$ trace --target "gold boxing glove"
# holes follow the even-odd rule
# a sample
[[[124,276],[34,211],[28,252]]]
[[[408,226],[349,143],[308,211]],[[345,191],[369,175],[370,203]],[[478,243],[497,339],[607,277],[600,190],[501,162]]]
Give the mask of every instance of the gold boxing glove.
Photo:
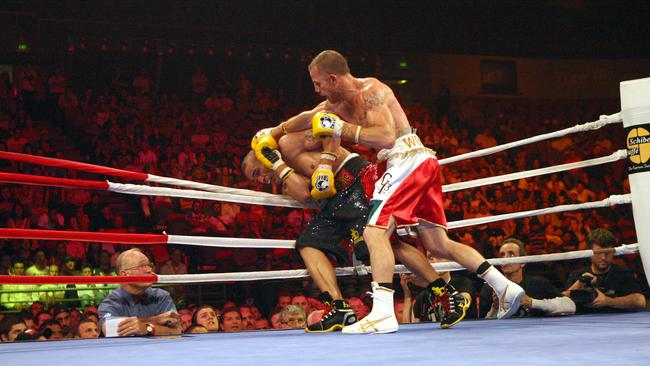
[[[259,161],[263,163],[266,168],[272,168],[275,161],[271,161],[273,160],[268,157],[276,153],[279,154],[278,147],[277,143],[273,137],[269,135],[264,135],[259,138],[253,150],[256,157]],[[271,152],[271,155],[268,153]]]
[[[255,151],[257,150],[256,147],[260,139],[265,138],[266,143],[268,147],[272,150],[276,150],[278,147],[277,143],[273,137],[271,136],[271,132],[272,128],[264,128],[266,129],[259,130],[254,136],[251,141],[251,149]],[[268,138],[272,139],[269,142]]]
[[[312,187],[311,194],[312,198],[319,200],[328,198],[334,196],[336,192],[334,177],[331,166],[327,165],[319,165],[312,175],[311,179],[311,183]]]
[[[338,138],[341,136],[343,125],[343,121],[340,120],[338,116],[332,113],[322,111],[315,114],[312,119],[312,135],[316,138],[322,138],[331,137]]]

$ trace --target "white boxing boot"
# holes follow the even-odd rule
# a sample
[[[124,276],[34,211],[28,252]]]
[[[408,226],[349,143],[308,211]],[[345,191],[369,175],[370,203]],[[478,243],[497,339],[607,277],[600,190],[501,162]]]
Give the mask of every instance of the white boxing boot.
[[[510,317],[518,311],[521,301],[525,295],[525,291],[517,284],[509,280],[500,272],[492,266],[485,272],[479,276],[488,283],[496,293],[499,302],[497,316],[498,319],[505,319]]]
[[[351,325],[347,326],[342,329],[342,333],[347,334],[366,334],[375,333],[379,334],[396,332],[398,329],[398,323],[394,311],[393,300],[394,294],[394,290],[379,286],[377,282],[372,282],[372,290],[373,304],[371,312],[364,318]]]

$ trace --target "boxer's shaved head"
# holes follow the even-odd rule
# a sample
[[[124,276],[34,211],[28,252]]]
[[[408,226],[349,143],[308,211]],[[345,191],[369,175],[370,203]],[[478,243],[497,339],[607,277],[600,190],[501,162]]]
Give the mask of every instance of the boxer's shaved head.
[[[257,160],[253,151],[251,149],[245,156],[242,161],[241,168],[242,173],[250,180],[257,181],[260,183],[267,184],[271,183],[274,176],[273,170],[266,168],[261,162]]]

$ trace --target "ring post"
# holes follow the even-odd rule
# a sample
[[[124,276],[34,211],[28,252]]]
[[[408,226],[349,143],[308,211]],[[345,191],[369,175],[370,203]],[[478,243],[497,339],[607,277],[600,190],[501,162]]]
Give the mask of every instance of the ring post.
[[[633,214],[641,258],[648,283],[650,284],[650,224],[645,220],[650,220],[650,77],[646,78],[620,82],[621,114],[624,127],[626,131],[626,145],[628,153],[628,171],[632,201]]]

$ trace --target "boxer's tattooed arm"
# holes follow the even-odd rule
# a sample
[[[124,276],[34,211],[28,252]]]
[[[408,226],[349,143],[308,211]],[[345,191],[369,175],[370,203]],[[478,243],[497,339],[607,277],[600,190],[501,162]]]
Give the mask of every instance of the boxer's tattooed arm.
[[[382,91],[378,90],[376,91],[372,91],[365,93],[363,97],[366,109],[368,110],[385,104],[386,100],[386,93]]]

